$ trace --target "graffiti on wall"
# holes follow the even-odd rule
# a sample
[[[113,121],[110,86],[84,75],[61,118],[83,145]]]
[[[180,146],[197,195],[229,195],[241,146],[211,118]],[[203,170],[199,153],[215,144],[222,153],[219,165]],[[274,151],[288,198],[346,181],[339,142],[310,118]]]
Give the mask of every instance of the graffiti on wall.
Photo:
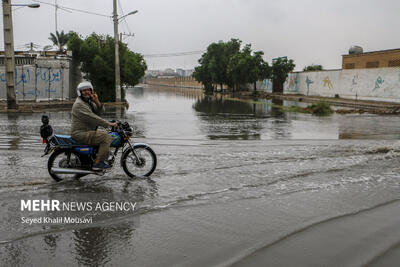
[[[289,82],[288,91],[294,92],[298,92],[299,90],[299,84],[298,79],[299,78],[291,76]]]
[[[329,77],[330,76],[326,76],[323,81],[324,82],[323,86],[326,87],[327,85],[329,89],[332,89],[333,87],[333,85]]]
[[[358,74],[357,74],[353,76],[352,81],[351,87],[351,91],[354,92],[357,87],[359,78]]]
[[[43,81],[52,83],[53,82],[58,82],[62,81],[62,70],[60,69],[41,68],[40,68],[39,67],[36,73],[36,78],[40,78]]]
[[[309,91],[310,87],[311,84],[315,82],[313,81],[307,76],[306,78],[306,82],[305,80],[307,87],[307,97],[309,95]]]
[[[62,80],[62,70],[60,69],[48,69],[38,68],[35,76],[39,79],[46,82],[61,82]],[[22,69],[22,71],[18,70],[18,68],[17,67],[15,71],[16,85],[18,85],[22,83],[26,84],[30,82],[31,82],[31,73],[30,69]],[[4,72],[0,72],[0,82],[5,83],[6,81],[6,73]]]
[[[272,84],[271,80],[267,79],[263,80],[263,82],[261,88],[268,91],[272,92]]]
[[[54,98],[61,99],[69,96],[68,71],[67,74],[67,81],[64,76],[64,68],[53,68],[29,66],[17,66],[15,70],[15,78],[16,94],[20,100],[26,100],[41,99]],[[5,67],[3,66],[0,70],[0,99],[6,99],[6,76]]]
[[[333,97],[337,94],[344,98],[371,99],[376,100],[383,99],[386,101],[400,102],[400,72],[398,68],[381,68],[377,74],[377,69],[336,70],[326,71],[322,76],[320,72],[304,72],[290,73],[288,81],[284,85],[286,90],[289,86],[291,81],[290,77],[296,77],[299,81],[299,94]]]
[[[384,82],[384,81],[381,76],[378,76],[375,82],[375,86],[373,90],[371,91],[374,91],[380,88]]]
[[[26,84],[30,82],[31,77],[30,70],[28,69],[20,71],[17,68],[15,71],[15,81],[16,85],[18,85],[22,83]],[[3,72],[1,73],[0,74],[0,82],[5,83],[6,83],[6,74],[7,73]]]
[[[29,69],[23,70],[22,69],[21,73],[18,73],[18,69],[17,68],[15,72],[16,80],[16,86],[22,83],[25,84],[27,84],[30,80],[31,78],[30,71]]]

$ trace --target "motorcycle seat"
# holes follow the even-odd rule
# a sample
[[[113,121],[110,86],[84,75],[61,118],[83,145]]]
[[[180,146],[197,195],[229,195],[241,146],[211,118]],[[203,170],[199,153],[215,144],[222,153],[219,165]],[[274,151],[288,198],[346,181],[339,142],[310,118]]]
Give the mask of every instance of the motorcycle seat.
[[[89,145],[81,144],[72,138],[71,136],[67,135],[61,135],[55,134],[54,136],[57,143],[57,145],[64,146],[87,146]]]

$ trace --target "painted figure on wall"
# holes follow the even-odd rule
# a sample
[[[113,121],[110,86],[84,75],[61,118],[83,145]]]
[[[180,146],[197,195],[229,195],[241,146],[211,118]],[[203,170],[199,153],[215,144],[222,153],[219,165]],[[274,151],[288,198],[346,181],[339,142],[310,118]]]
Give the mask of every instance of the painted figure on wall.
[[[272,84],[271,80],[267,79],[266,78],[263,82],[262,89],[264,89],[269,92],[272,92]]]
[[[352,93],[357,87],[359,78],[358,74],[357,74],[353,76],[351,89]]]
[[[329,89],[332,89],[333,87],[332,82],[330,80],[329,76],[326,76],[324,80],[323,79],[324,85],[323,85],[324,87],[328,86]]]
[[[310,87],[311,84],[315,82],[311,80],[310,80],[308,76],[306,77],[307,91],[307,97],[309,95],[309,91]]]
[[[380,88],[381,86],[384,82],[384,81],[381,76],[378,76],[378,77],[375,82],[375,86],[373,90],[371,91],[374,91]]]
[[[293,77],[290,77],[289,84],[287,90],[287,91],[292,92],[294,91],[297,92],[299,91],[298,80],[298,79],[299,78],[291,76]]]

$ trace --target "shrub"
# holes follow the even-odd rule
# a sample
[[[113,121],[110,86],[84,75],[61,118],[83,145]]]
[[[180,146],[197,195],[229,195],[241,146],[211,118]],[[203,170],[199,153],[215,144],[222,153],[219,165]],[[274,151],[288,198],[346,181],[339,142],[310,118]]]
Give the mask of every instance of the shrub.
[[[313,104],[307,107],[311,112],[312,114],[321,116],[325,116],[329,115],[333,113],[333,111],[330,104],[326,102],[320,101],[318,102]]]

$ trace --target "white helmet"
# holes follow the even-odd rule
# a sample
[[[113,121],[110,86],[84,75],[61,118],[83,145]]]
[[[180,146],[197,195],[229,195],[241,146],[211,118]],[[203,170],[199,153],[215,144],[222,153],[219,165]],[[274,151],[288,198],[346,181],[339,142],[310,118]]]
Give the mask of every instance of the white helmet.
[[[82,90],[87,89],[92,89],[93,91],[93,87],[92,84],[88,81],[84,81],[80,83],[79,83],[77,87],[77,92],[78,96],[82,96],[81,95]]]

